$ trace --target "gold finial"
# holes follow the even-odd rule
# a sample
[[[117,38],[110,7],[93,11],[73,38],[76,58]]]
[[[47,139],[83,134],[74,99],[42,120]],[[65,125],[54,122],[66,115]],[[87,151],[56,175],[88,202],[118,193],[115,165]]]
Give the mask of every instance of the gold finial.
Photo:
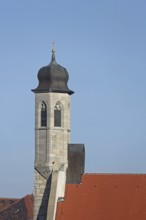
[[[55,52],[55,42],[53,40],[52,47],[52,52]]]

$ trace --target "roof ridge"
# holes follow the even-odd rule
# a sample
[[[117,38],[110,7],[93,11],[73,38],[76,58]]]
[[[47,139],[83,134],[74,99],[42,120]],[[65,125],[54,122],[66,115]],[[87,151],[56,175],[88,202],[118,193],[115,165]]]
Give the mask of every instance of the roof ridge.
[[[18,199],[14,198],[0,198],[0,212],[9,207],[20,199],[16,198]]]
[[[13,203],[2,209],[0,211],[1,212],[7,209],[16,204],[21,200],[24,198],[20,198],[22,199],[19,199]]]
[[[3,200],[1,199],[6,200],[19,200],[19,198],[10,198],[4,197],[0,197],[0,200]]]
[[[18,198],[15,202],[0,210],[0,212],[1,212],[7,209],[16,204],[22,200],[24,199],[24,203],[25,201],[25,197],[30,196],[32,196],[28,194],[28,195],[25,196],[21,198]],[[15,199],[14,198],[14,200],[15,200]],[[25,204],[26,204],[26,203],[25,202]]]

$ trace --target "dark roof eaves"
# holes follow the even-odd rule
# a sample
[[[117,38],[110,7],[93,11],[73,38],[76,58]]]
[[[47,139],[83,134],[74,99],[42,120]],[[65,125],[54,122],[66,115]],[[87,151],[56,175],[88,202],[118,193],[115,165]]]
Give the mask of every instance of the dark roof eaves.
[[[61,90],[55,89],[57,90],[53,89],[32,89],[31,91],[35,93],[66,93],[70,95],[74,94],[74,91],[70,90]]]

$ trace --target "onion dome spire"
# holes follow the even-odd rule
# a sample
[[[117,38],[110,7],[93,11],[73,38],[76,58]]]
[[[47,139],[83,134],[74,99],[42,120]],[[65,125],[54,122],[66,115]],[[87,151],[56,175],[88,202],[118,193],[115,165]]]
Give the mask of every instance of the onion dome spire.
[[[66,69],[62,66],[58,64],[57,63],[55,57],[55,47],[53,42],[52,47],[52,58],[50,64],[41,68],[38,72],[38,76],[39,84],[37,88],[32,90],[35,93],[44,93],[51,92],[60,93],[64,93],[73,94],[74,92],[68,88],[68,85],[69,75]]]

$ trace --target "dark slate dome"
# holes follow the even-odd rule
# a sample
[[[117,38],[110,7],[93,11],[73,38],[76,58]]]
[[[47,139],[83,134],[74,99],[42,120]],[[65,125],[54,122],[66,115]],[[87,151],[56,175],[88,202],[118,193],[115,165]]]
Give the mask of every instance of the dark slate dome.
[[[53,48],[52,53],[52,59],[49,65],[46,66],[41,68],[38,73],[38,76],[39,84],[37,88],[33,90],[32,91],[36,93],[47,92],[51,92],[66,93],[70,94],[70,95],[74,93],[73,91],[69,89],[67,84],[69,79],[69,75],[66,69],[57,63],[55,59],[55,51]]]

